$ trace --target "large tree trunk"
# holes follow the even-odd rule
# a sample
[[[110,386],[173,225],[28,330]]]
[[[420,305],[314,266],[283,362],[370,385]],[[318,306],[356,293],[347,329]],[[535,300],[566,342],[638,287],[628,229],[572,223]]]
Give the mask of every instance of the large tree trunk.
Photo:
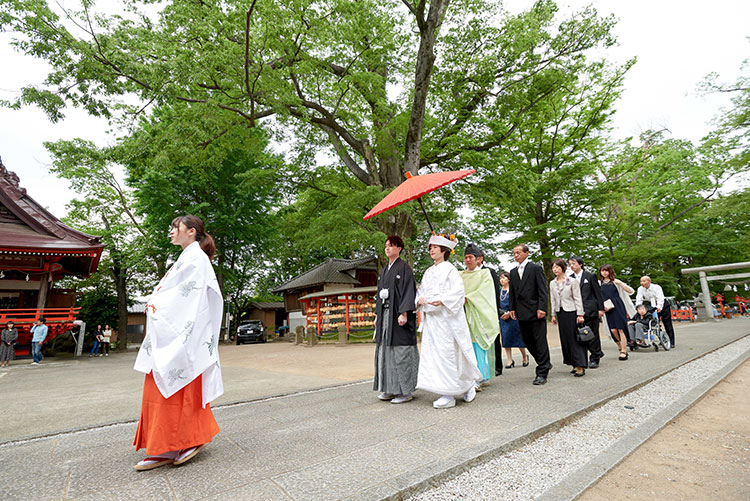
[[[123,266],[119,251],[113,250],[111,254],[113,259],[113,266],[109,269],[115,284],[117,297],[118,311],[118,323],[117,327],[118,339],[117,351],[125,351],[127,347],[128,302],[127,285],[127,267]]]
[[[417,55],[414,92],[411,114],[406,140],[405,149],[404,170],[416,175],[420,165],[422,132],[424,124],[426,101],[429,89],[435,58],[434,48],[436,39],[450,0],[433,0],[429,2],[429,9],[426,18],[424,14],[425,0],[420,0],[416,6],[411,5],[408,1],[403,0],[415,16],[420,33],[420,44]]]

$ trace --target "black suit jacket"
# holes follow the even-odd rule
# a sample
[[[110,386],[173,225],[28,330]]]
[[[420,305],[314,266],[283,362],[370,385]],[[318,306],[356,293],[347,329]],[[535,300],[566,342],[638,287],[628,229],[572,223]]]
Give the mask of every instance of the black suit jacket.
[[[376,343],[380,344],[382,339],[383,311],[383,301],[380,297],[380,291],[384,288],[389,289],[390,319],[390,326],[392,330],[391,346],[417,345],[415,303],[416,285],[412,270],[408,264],[399,257],[394,262],[390,270],[385,266],[382,271],[378,283],[378,292],[376,296],[376,312],[378,320],[376,326]],[[400,313],[407,313],[407,323],[403,326],[399,325],[397,320]]]
[[[499,293],[500,289],[499,278],[497,272],[493,269],[483,265],[482,268],[488,269],[491,274],[494,286],[496,303],[498,314],[498,320],[501,320],[501,316],[505,313],[502,309],[500,305],[500,300]]]
[[[541,266],[529,261],[526,265],[522,279],[519,277],[518,268],[513,268],[510,272],[510,281],[509,294],[510,310],[515,311],[517,319],[521,321],[537,320],[537,309],[547,313],[548,294],[546,277]]]
[[[595,275],[591,272],[584,269],[582,272],[580,283],[580,287],[585,317],[598,317],[598,311],[603,311],[604,309],[603,300],[599,283]]]

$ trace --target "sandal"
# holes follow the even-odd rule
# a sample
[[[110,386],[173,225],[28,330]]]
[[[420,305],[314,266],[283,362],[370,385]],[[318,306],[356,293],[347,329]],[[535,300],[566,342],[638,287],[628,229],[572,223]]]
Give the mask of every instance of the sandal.
[[[620,355],[618,359],[622,361],[628,360],[628,353],[626,352],[620,352]]]
[[[187,449],[181,450],[177,458],[173,461],[175,466],[183,464],[193,458],[206,444],[201,445],[197,446]]]
[[[133,468],[137,471],[144,471],[153,469],[165,465],[174,463],[175,459],[174,457],[162,456],[150,456],[137,463]]]

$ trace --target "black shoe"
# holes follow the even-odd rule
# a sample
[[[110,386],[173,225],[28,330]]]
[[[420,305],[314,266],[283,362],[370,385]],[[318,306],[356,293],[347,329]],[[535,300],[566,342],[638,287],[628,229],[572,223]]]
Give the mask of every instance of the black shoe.
[[[590,360],[589,367],[590,369],[594,369],[599,367],[599,362],[597,361],[592,360],[591,362]]]
[[[546,378],[541,376],[537,376],[533,381],[533,385],[542,385],[546,384],[547,380]]]
[[[500,370],[496,370],[495,372],[495,376],[497,377],[502,375],[502,371]]]
[[[507,369],[509,369],[514,368],[515,364],[514,361],[510,361],[512,362],[504,367]]]
[[[581,377],[585,375],[585,369],[581,369],[583,370],[580,372],[575,372],[574,370],[574,377]]]
[[[575,369],[571,369],[570,372],[570,374],[574,374],[576,372]]]
[[[522,363],[523,368],[524,367],[527,367],[529,365],[529,361],[528,360]]]

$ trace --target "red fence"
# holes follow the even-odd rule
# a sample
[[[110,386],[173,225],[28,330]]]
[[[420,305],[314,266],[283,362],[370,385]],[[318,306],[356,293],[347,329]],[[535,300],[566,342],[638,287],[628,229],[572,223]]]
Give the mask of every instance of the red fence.
[[[693,313],[692,308],[689,308],[684,310],[680,309],[675,309],[671,310],[672,319],[680,321],[689,321],[694,322],[694,317]]]
[[[4,329],[8,321],[13,321],[19,333],[18,344],[16,351],[16,355],[26,355],[30,353],[30,348],[32,336],[30,329],[34,322],[41,316],[45,317],[45,323],[48,328],[48,334],[45,343],[50,341],[59,335],[73,328],[75,325],[76,315],[80,312],[80,307],[72,307],[70,308],[19,309],[4,309],[0,310],[0,327]]]

